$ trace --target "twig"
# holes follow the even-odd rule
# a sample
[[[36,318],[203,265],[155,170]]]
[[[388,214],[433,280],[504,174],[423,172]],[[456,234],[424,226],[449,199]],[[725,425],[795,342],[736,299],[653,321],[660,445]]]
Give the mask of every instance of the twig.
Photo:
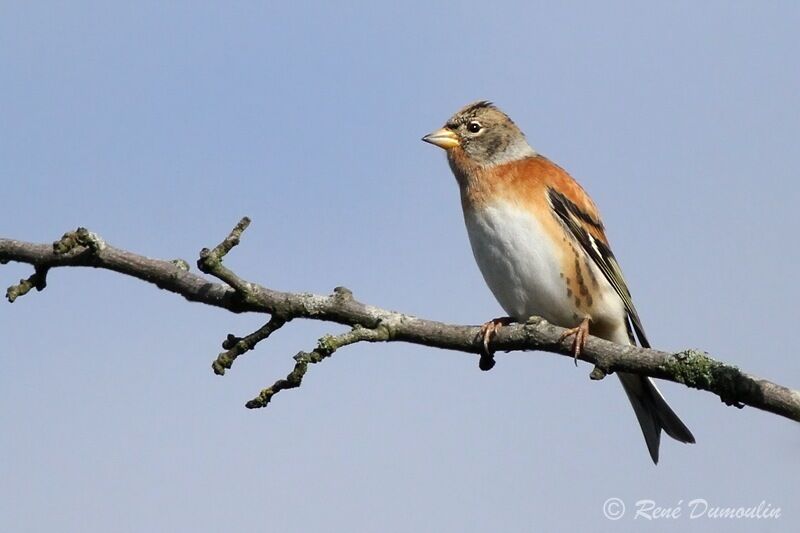
[[[319,339],[317,346],[312,352],[299,352],[294,356],[295,364],[293,369],[286,378],[277,380],[273,385],[263,390],[254,398],[246,403],[246,407],[251,409],[266,407],[275,394],[283,390],[295,388],[300,386],[310,364],[315,364],[329,357],[337,350],[345,346],[360,342],[381,342],[390,340],[390,333],[388,329],[379,327],[375,328],[367,328],[356,326],[350,331],[337,336],[327,335]]]
[[[244,231],[250,224],[250,219],[244,216],[237,224],[230,233],[221,243],[211,250],[207,248],[202,248],[197,264],[201,272],[210,274],[231,286],[239,293],[244,301],[248,301],[253,295],[251,285],[247,282],[238,277],[235,273],[223,265],[222,260],[233,248],[239,244],[241,236]]]
[[[283,326],[288,320],[276,315],[271,318],[266,324],[254,332],[242,338],[236,337],[230,333],[221,346],[227,350],[219,354],[217,358],[212,364],[212,368],[217,375],[224,375],[226,370],[231,368],[234,361],[241,355],[255,348],[258,343],[266,339],[274,332]]]
[[[9,303],[13,303],[17,298],[26,294],[33,288],[37,288],[37,291],[42,291],[46,286],[46,276],[49,268],[45,266],[35,266],[35,270],[33,274],[26,279],[21,279],[19,283],[11,286],[7,289],[6,294]]]

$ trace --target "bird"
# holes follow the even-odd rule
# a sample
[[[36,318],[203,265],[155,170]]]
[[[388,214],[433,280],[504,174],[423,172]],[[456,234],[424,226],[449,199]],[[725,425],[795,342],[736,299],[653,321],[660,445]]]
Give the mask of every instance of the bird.
[[[455,113],[442,127],[421,139],[445,150],[450,168],[459,187],[464,220],[474,257],[486,283],[508,316],[490,320],[480,329],[485,350],[480,365],[484,371],[492,367],[490,344],[499,329],[513,322],[525,322],[534,316],[567,329],[560,340],[573,336],[572,347],[576,362],[589,334],[623,345],[650,346],[620,267],[610,247],[598,209],[584,189],[562,168],[534,150],[523,133],[510,117],[491,102],[482,100],[467,105]],[[618,376],[638,420],[652,461],[658,464],[661,430],[680,443],[695,443],[695,437],[667,403],[651,378],[631,373],[617,372]]]

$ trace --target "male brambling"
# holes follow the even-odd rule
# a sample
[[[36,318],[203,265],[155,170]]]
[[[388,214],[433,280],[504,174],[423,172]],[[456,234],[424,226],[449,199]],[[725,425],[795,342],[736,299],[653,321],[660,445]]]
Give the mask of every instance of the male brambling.
[[[486,322],[482,330],[486,351],[498,328],[512,321],[525,322],[530,316],[540,316],[553,323],[569,329],[565,336],[574,335],[573,350],[577,358],[589,333],[619,344],[635,344],[634,333],[643,347],[650,347],[619,266],[609,246],[597,208],[583,188],[564,170],[536,152],[513,121],[490,102],[480,101],[462,108],[443,127],[422,139],[446,150],[449,164],[459,186],[465,223],[474,256],[486,282],[500,304],[510,316]],[[641,427],[652,461],[658,462],[661,429],[680,442],[695,443],[693,435],[668,405],[651,379],[634,374],[617,373]],[[481,368],[487,370],[494,364],[490,356],[482,359]]]

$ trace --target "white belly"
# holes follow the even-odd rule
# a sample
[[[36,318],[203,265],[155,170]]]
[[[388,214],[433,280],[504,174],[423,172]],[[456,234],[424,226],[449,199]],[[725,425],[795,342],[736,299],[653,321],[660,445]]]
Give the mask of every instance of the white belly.
[[[540,316],[553,323],[566,327],[575,326],[582,320],[586,313],[579,310],[567,293],[567,287],[562,270],[563,260],[562,251],[545,232],[540,222],[526,211],[508,202],[497,202],[483,209],[465,211],[465,222],[474,256],[487,284],[502,307],[511,317],[521,321],[533,316]],[[617,320],[624,315],[622,303],[598,269],[591,264],[601,286],[591,310],[592,320],[605,319]]]

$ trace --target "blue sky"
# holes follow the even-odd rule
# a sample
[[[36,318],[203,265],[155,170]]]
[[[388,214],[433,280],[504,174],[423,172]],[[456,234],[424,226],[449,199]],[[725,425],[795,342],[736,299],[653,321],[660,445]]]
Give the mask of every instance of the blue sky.
[[[535,148],[568,169],[597,201],[651,341],[661,349],[700,348],[755,374],[800,388],[794,343],[798,302],[796,232],[800,225],[797,150],[800,128],[799,7],[791,2],[558,3],[405,2],[399,5],[229,2],[6,2],[0,9],[0,174],[3,194],[0,235],[45,243],[82,224],[113,244],[153,257],[195,259],[200,248],[214,244],[245,214],[254,222],[227,262],[246,278],[279,289],[326,293],[343,284],[366,302],[453,323],[480,323],[501,313],[472,260],[453,178],[440,151],[418,140],[469,100],[492,99],[514,118]],[[111,272],[65,269],[51,272],[47,290],[0,307],[4,370],[0,378],[0,528],[4,531],[388,531],[671,530],[787,531],[800,526],[796,497],[800,435],[797,425],[754,409],[730,409],[708,394],[665,383],[661,389],[698,439],[692,447],[664,439],[659,466],[651,465],[636,420],[616,380],[588,381],[589,367],[539,352],[501,355],[493,372],[483,373],[469,356],[400,344],[351,347],[310,370],[302,389],[280,394],[266,410],[247,411],[243,403],[291,368],[291,357],[337,327],[296,321],[240,360],[223,379],[209,369],[226,334],[251,332],[264,320],[199,306]],[[632,518],[638,499],[684,509],[696,497],[716,506],[752,506],[764,501],[783,510],[779,521],[644,520]],[[603,518],[603,501],[621,497],[629,512],[618,522]],[[6,264],[0,271],[5,286],[30,273],[28,268]]]

